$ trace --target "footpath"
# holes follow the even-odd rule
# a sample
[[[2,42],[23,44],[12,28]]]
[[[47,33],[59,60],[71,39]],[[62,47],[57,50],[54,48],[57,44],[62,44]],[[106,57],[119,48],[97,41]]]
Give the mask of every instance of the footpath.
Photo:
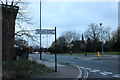
[[[67,66],[69,65],[67,65],[57,64],[57,72],[54,72],[42,75],[42,76],[35,77],[35,78],[44,79],[45,79],[45,80],[49,78],[50,79],[58,79],[56,80],[60,79],[64,79],[67,80],[65,79],[74,80],[78,80],[79,78],[79,76],[80,72],[78,68],[72,65]],[[48,67],[56,69],[54,67],[55,63],[51,61],[44,61],[37,59],[33,59],[36,60],[38,63],[43,64]],[[31,57],[30,59],[32,59]]]

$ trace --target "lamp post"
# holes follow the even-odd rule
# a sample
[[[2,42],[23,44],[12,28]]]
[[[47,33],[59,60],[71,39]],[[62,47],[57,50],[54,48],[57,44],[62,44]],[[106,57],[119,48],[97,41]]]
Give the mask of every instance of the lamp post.
[[[101,39],[102,40],[102,44],[101,44],[102,45],[102,55],[104,59],[104,49],[103,49],[103,40]],[[99,25],[102,26],[102,23],[100,23]],[[101,35],[102,36],[102,34]],[[101,38],[102,38],[102,37]]]
[[[40,60],[42,60],[42,54],[41,51],[42,53],[41,49],[42,51],[41,46],[41,33],[40,35]],[[40,1],[40,31],[41,29],[41,0]]]

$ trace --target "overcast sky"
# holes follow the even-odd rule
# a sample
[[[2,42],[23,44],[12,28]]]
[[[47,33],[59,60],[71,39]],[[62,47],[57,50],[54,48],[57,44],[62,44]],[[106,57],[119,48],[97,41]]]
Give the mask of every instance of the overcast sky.
[[[88,27],[88,26],[90,23],[94,23],[99,24],[101,21],[104,27],[110,27],[112,31],[117,29],[118,23],[118,2],[42,2],[41,12],[42,28],[52,28],[57,27],[57,37],[59,37],[60,36],[62,32],[70,30],[74,31],[74,30],[80,34],[84,33]],[[38,2],[34,2],[29,5],[29,8],[31,11],[30,15],[34,16],[32,20],[35,23],[31,29],[35,29],[40,27],[40,3]],[[48,39],[49,43],[48,41],[49,45],[50,45],[54,38],[53,37],[55,36],[52,36],[52,39]]]

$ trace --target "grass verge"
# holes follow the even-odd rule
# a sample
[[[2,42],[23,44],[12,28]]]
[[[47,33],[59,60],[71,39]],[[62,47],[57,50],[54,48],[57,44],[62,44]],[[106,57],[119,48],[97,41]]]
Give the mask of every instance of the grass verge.
[[[3,69],[6,73],[7,77],[9,78],[13,77],[11,78],[25,78],[32,77],[38,75],[47,74],[45,73],[53,72],[53,69],[46,67],[45,65],[39,64],[35,61],[32,61],[23,59],[21,60],[12,61],[8,61],[4,63],[3,64]]]

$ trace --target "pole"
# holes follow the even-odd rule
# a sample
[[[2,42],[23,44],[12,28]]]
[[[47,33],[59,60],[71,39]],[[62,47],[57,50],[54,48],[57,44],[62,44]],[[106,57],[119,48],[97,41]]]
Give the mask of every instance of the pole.
[[[56,48],[57,44],[56,46],[57,43],[56,36],[56,26],[55,28],[55,72],[57,72],[57,57]]]
[[[0,5],[0,45],[1,43],[0,48],[0,63],[2,63],[2,48],[3,50],[2,45],[3,47],[2,39],[3,41],[2,36],[3,36],[2,31],[2,18],[3,20],[2,13],[2,5]],[[0,64],[0,72],[1,76],[0,74],[0,80],[2,77],[2,70],[3,72],[2,68],[2,64]]]
[[[103,41],[102,44],[102,53],[104,59],[104,54],[103,45]]]
[[[69,45],[69,52],[71,56],[70,47],[70,43]]]
[[[41,49],[41,33],[40,35],[40,60],[42,60],[42,56]],[[40,31],[41,29],[41,0],[40,1]]]
[[[102,43],[102,55],[104,59],[104,55],[103,46],[103,40]],[[102,23],[100,23],[100,26],[102,26]],[[102,34],[100,35],[102,36]],[[101,37],[101,38],[102,38],[103,37]]]

